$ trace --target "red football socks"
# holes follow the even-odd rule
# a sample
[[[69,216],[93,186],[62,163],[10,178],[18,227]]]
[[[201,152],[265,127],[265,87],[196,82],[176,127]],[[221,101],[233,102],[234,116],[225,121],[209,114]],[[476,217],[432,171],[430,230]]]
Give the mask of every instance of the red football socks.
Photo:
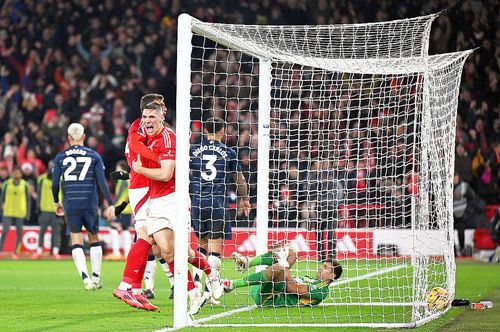
[[[144,274],[145,267],[147,262],[147,258],[151,245],[147,241],[142,239],[138,239],[131,248],[127,257],[126,263],[123,275],[122,281],[130,284],[134,286],[137,282],[142,283],[142,279]]]
[[[188,282],[187,287],[188,291],[189,291],[195,288],[195,286],[190,270],[188,270]],[[168,264],[169,269],[173,276],[174,274],[175,276],[174,272],[174,263],[173,261],[169,263]]]
[[[193,266],[203,271],[206,275],[210,275],[212,271],[210,265],[207,260],[205,255],[204,255],[198,251],[194,251],[195,253],[195,257],[189,263]]]

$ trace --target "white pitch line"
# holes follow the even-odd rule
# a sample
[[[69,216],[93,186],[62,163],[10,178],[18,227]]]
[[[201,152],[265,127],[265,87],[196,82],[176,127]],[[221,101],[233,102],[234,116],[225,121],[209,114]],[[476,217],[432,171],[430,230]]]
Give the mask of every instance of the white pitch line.
[[[334,282],[330,284],[330,287],[334,287],[340,285],[346,284],[351,282],[356,281],[367,279],[377,275],[383,274],[401,269],[407,266],[406,264],[402,264],[380,270],[379,270],[372,272],[359,276],[338,281],[334,281]]]
[[[359,302],[345,303],[329,302],[327,303],[322,303],[318,305],[321,306],[343,306],[341,307],[350,306],[398,306],[396,307],[405,306],[427,306],[427,303],[398,302]]]
[[[199,324],[210,321],[220,318],[223,318],[229,316],[233,314],[249,311],[258,307],[257,305],[251,305],[251,306],[235,309],[232,310],[227,312],[221,313],[215,315],[200,319],[196,320],[193,320],[193,324]]]

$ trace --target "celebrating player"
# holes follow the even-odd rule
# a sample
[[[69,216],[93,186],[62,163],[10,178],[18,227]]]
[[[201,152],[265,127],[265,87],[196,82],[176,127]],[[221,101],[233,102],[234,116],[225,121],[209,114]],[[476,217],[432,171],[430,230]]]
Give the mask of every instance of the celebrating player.
[[[174,264],[173,260],[174,254],[173,231],[175,212],[175,133],[163,124],[163,114],[154,102],[143,111],[143,124],[149,137],[147,146],[160,155],[160,164],[149,162],[143,167],[140,157],[133,164],[133,168],[136,173],[142,174],[151,179],[150,186],[150,200],[148,208],[147,225],[148,234],[153,237],[160,249],[161,255],[169,265],[170,271],[174,272]],[[214,298],[220,297],[222,292],[218,271],[211,268],[205,257],[189,248],[188,258],[190,263],[205,272],[214,291]],[[191,300],[189,314],[193,315],[197,313],[206,300],[196,289],[190,272],[188,270],[188,293]]]
[[[68,139],[70,147],[57,154],[54,161],[54,167],[52,173],[52,192],[55,205],[56,215],[61,216],[65,215],[70,232],[73,259],[79,274],[82,278],[86,290],[93,290],[102,288],[102,284],[100,279],[102,259],[102,247],[98,237],[99,228],[97,211],[98,207],[98,198],[97,185],[101,191],[108,205],[105,214],[106,218],[111,219],[114,215],[114,207],[104,174],[104,166],[101,158],[97,152],[83,145],[85,139],[84,128],[81,124],[73,123],[68,127]],[[87,270],[85,255],[83,251],[82,225],[87,229],[90,245],[90,256],[92,268],[92,279]],[[63,194],[63,203],[59,203],[59,186],[60,182]],[[62,174],[62,181],[59,180]]]
[[[159,309],[149,302],[147,296],[142,293],[142,281],[147,262],[146,258],[151,248],[153,242],[148,235],[146,225],[147,213],[147,209],[149,202],[149,191],[150,179],[142,175],[135,173],[132,167],[132,162],[137,159],[139,154],[145,159],[154,161],[158,161],[159,155],[153,152],[146,147],[147,137],[145,130],[141,125],[142,118],[139,118],[133,122],[129,129],[125,151],[125,155],[130,169],[130,182],[128,198],[132,209],[134,213],[134,225],[138,239],[131,248],[127,257],[122,279],[117,289],[114,290],[113,295],[131,306],[141,309],[157,311]],[[149,104],[153,102],[163,107],[163,97],[158,94],[147,94],[142,97],[140,103],[141,112]],[[120,208],[126,206],[126,202],[122,202]]]
[[[270,306],[290,306],[305,305],[312,306],[317,305],[323,301],[329,294],[329,284],[340,277],[342,273],[342,267],[336,260],[328,261],[324,261],[318,268],[316,280],[309,277],[295,278],[291,275],[290,270],[297,258],[295,251],[286,245],[279,245],[271,251],[262,255],[256,257],[251,260],[235,251],[232,256],[235,260],[236,265],[239,271],[243,272],[254,266],[263,265],[269,266],[264,270],[250,275],[244,278],[236,280],[223,280],[225,291],[229,292],[237,288],[250,286],[252,297],[257,305]]]
[[[152,179],[150,183],[148,214],[146,222],[147,227],[146,237],[142,232],[138,232],[139,239],[133,247],[138,247],[137,252],[129,254],[122,282],[113,295],[118,298],[133,306],[137,307],[127,290],[131,285],[129,281],[139,279],[139,288],[145,265],[143,265],[152,242],[156,242],[160,248],[162,257],[168,264],[169,269],[173,274],[173,234],[172,230],[173,214],[172,202],[174,201],[175,181],[174,175],[175,161],[175,135],[173,131],[163,125],[163,106],[153,101],[144,107],[143,114],[143,127],[148,139],[148,146],[159,155],[159,163],[155,161],[145,160],[145,164],[150,167],[143,167],[139,155],[132,165],[135,176],[142,174]],[[217,271],[212,272],[208,263],[205,258],[190,250],[189,257],[189,262],[193,265],[204,270],[212,284],[219,287],[219,298],[222,293],[222,289]],[[197,292],[192,281],[188,285],[189,293],[191,300],[189,314],[196,314],[200,307],[205,303],[205,299]],[[141,273],[141,279],[136,278]],[[140,201],[147,201],[147,198]],[[127,275],[131,275],[130,279]]]
[[[228,175],[232,175],[237,185],[237,190],[241,197],[238,206],[245,216],[249,215],[251,206],[249,200],[246,181],[240,169],[236,152],[222,143],[225,132],[224,123],[222,119],[216,117],[206,120],[204,132],[207,136],[199,145],[192,145],[190,152],[191,187],[190,189],[192,225],[199,244],[198,251],[208,256],[208,263],[219,271],[221,262],[220,258],[224,239],[231,239],[231,221],[229,217],[229,198],[227,192],[227,188],[229,184]],[[202,275],[197,271],[194,279],[200,279]]]

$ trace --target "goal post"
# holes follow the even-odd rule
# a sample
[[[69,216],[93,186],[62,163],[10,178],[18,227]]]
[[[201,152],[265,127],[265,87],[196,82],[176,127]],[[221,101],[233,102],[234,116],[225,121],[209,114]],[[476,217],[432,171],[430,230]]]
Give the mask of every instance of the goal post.
[[[176,213],[177,221],[174,227],[175,236],[174,251],[175,272],[174,277],[175,289],[184,291],[176,291],[174,294],[174,311],[173,328],[181,328],[187,326],[190,321],[186,310],[187,302],[187,279],[186,277],[188,265],[187,260],[188,256],[190,215],[189,212],[190,203],[189,192],[189,174],[190,116],[191,62],[191,55],[192,51],[191,40],[192,36],[191,27],[192,22],[190,17],[186,15],[180,15],[178,19],[177,69],[176,116],[176,169],[175,173],[176,189],[176,204],[177,208]]]
[[[175,273],[174,326],[324,326],[415,327],[439,316],[446,311],[433,312],[426,306],[426,294],[433,287],[444,287],[453,297],[455,265],[453,250],[452,188],[455,120],[462,67],[470,51],[428,56],[429,34],[435,15],[379,23],[321,26],[267,26],[206,23],[182,13],[178,24],[176,193],[178,221],[175,225]],[[191,321],[186,312],[187,298],[185,276],[188,245],[195,249],[199,246],[191,229],[190,202],[190,146],[203,142],[207,119],[215,116],[225,120],[224,144],[234,152],[248,188],[253,211],[247,219],[237,210],[239,193],[229,173],[225,177],[227,194],[204,198],[225,201],[225,217],[233,221],[232,238],[224,241],[220,274],[223,279],[239,279],[266,268],[258,265],[244,274],[237,273],[230,257],[233,251],[251,257],[265,253],[273,242],[285,240],[298,254],[297,262],[290,269],[293,276],[314,278],[322,260],[335,257],[343,267],[343,276],[329,285],[329,293],[318,306],[255,305],[256,286],[238,288],[220,298],[221,304],[205,306]],[[211,164],[204,166],[209,173],[214,169]]]
[[[257,255],[264,254],[268,248],[268,235],[269,197],[269,161],[270,139],[270,122],[272,66],[270,59],[259,58],[259,88],[258,103],[259,107],[258,118],[258,135],[257,168],[257,178],[258,190],[256,204],[257,213],[256,214],[256,239],[257,237],[256,252]]]

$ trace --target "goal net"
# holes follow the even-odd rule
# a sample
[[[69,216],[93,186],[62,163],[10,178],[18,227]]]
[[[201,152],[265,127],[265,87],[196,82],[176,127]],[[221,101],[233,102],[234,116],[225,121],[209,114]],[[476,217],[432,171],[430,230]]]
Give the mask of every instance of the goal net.
[[[421,325],[446,311],[432,311],[426,304],[427,292],[434,287],[444,287],[453,297],[455,264],[453,249],[452,204],[455,116],[462,66],[470,51],[428,56],[429,34],[434,15],[382,23],[320,26],[254,26],[206,23],[183,14],[179,19],[177,129],[177,196],[180,225],[176,225],[176,275],[185,275],[187,266],[179,264],[184,247],[198,248],[199,242],[194,229],[186,229],[191,219],[187,208],[214,212],[210,205],[223,205],[224,218],[232,224],[231,238],[225,238],[221,254],[220,274],[223,279],[238,280],[268,267],[254,266],[244,273],[238,273],[230,254],[235,252],[250,258],[266,253],[274,242],[286,242],[298,256],[290,271],[292,276],[315,278],[322,261],[334,258],[343,266],[343,275],[329,285],[329,290],[319,305],[305,305],[304,296],[281,295],[277,280],[270,291],[265,287],[272,279],[250,287],[238,287],[223,296],[218,305],[205,305],[193,319],[186,317],[186,296],[176,295],[185,285],[185,280],[176,279],[174,326],[195,325],[271,325],[409,327]],[[223,119],[225,132],[221,142],[235,152],[235,161],[229,158],[218,166],[209,158],[190,171],[190,148],[208,144],[204,131],[214,116]],[[248,217],[238,209],[240,195],[233,177],[236,168],[244,175],[252,208]],[[227,172],[220,179],[225,189],[190,202],[189,188],[211,186],[219,171]],[[200,218],[202,223],[220,218],[218,213]]]

